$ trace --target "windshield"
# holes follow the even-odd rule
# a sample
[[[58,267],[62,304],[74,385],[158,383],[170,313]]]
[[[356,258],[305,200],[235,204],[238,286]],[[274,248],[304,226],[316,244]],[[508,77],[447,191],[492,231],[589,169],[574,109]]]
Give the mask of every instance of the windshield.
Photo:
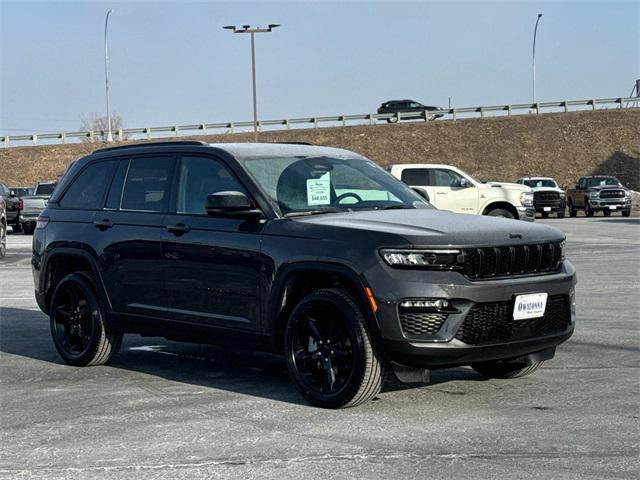
[[[606,186],[616,186],[620,184],[619,180],[614,177],[595,177],[587,179],[587,187]]]
[[[527,180],[524,180],[524,185],[528,186],[532,188],[547,187],[556,188],[557,184],[553,180],[549,179],[531,179]]]
[[[428,204],[415,192],[373,162],[362,158],[349,158],[289,156],[291,157],[272,157],[246,158],[241,160],[246,168],[270,198],[272,202],[284,215],[320,213],[361,209],[405,208],[431,208]]]
[[[13,188],[12,190],[14,191],[16,196],[21,197],[32,195],[32,191],[34,191],[30,188]]]

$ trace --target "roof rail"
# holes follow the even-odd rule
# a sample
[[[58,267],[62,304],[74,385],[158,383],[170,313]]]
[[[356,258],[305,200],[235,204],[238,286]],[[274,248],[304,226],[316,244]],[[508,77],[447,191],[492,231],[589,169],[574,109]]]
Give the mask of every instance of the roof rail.
[[[111,151],[120,149],[148,147],[156,147],[160,145],[165,146],[189,146],[208,145],[207,142],[193,140],[185,141],[163,141],[140,143],[129,144],[116,146],[112,147],[106,147],[98,149],[93,151],[93,153],[97,153]]]

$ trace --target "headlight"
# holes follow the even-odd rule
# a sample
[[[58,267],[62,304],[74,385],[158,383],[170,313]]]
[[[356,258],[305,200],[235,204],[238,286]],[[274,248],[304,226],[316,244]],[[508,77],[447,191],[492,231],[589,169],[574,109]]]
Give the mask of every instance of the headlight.
[[[384,261],[390,266],[394,267],[436,269],[451,269],[456,268],[459,260],[458,256],[461,254],[460,250],[451,249],[407,250],[381,249],[380,254]]]
[[[533,202],[534,196],[532,192],[522,192],[520,195],[520,204],[526,207],[533,206]]]
[[[631,198],[631,192],[629,190],[625,190],[625,197],[629,198],[630,196]]]
[[[561,261],[564,262],[566,258],[565,256],[565,252],[566,240],[564,240],[558,245],[560,246],[561,254]]]
[[[598,198],[599,196],[599,192],[597,191],[593,191],[595,192],[589,192],[588,194],[589,198]]]

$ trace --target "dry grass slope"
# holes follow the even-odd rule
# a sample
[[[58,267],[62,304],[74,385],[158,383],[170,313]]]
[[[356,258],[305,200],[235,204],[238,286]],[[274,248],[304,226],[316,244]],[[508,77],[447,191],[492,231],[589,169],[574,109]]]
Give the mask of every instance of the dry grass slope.
[[[394,125],[357,126],[341,128],[327,128],[266,132],[261,134],[261,141],[269,142],[288,141],[301,141],[350,149],[360,153],[384,165],[391,163],[444,163],[456,165],[480,179],[506,181],[512,181],[523,175],[546,175],[555,177],[560,183],[571,185],[580,175],[595,174],[609,174],[617,176],[635,190],[640,190],[640,109],[608,110],[461,120],[457,121],[411,122]],[[61,175],[70,161],[87,154],[104,145],[94,143],[8,148],[0,149],[0,179],[11,185],[33,185],[40,179],[53,179]],[[180,138],[195,138],[213,142],[245,142],[253,140],[251,134],[240,133]]]

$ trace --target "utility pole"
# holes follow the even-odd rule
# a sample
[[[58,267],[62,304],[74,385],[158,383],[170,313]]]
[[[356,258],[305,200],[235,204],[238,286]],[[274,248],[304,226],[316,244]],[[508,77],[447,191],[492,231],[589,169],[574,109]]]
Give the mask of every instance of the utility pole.
[[[536,105],[536,70],[535,63],[536,43],[537,31],[539,22],[543,14],[539,13],[535,25],[533,39],[532,65],[532,74],[533,78],[532,87],[533,92],[532,94],[533,100],[533,104]],[[537,108],[536,109],[536,113],[538,113]]]
[[[107,41],[109,16],[114,11],[111,8],[107,13],[105,21],[104,42],[104,51],[105,73],[106,100],[107,114],[108,129],[107,138],[107,142],[113,142],[112,129],[111,115],[110,104],[109,91],[108,62],[108,46]]]
[[[251,37],[251,52],[252,74],[253,106],[254,141],[258,143],[258,126],[257,103],[256,73],[255,56],[255,33],[267,33],[272,32],[273,29],[281,26],[277,24],[271,24],[266,28],[251,28],[250,25],[243,25],[240,29],[233,25],[222,27],[226,29],[230,30],[234,33],[248,33]]]

